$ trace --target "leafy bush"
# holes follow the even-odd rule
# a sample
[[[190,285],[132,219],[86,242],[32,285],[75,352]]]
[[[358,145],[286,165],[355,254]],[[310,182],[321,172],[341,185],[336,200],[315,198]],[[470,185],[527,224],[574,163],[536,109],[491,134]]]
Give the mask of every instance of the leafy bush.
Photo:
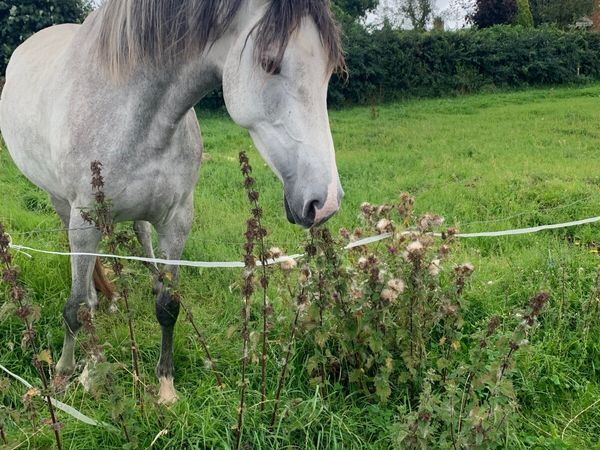
[[[293,328],[304,339],[299,345],[309,379],[324,391],[340,389],[379,402],[393,401],[398,407],[397,421],[392,427],[398,448],[500,448],[505,437],[507,423],[513,420],[518,404],[511,380],[515,352],[528,344],[529,334],[549,296],[541,292],[530,299],[529,307],[512,318],[493,317],[483,326],[466,325],[463,314],[469,307],[462,295],[474,268],[470,263],[449,265],[455,229],[442,233],[442,241],[435,240],[430,231],[443,223],[440,217],[428,214],[416,220],[412,216],[413,197],[402,193],[399,204],[375,206],[365,203],[361,207],[366,226],[351,232],[342,229],[337,240],[325,229],[312,229],[306,248],[307,259],[300,268],[297,284],[288,278],[279,283],[282,297],[296,289],[296,310]],[[356,247],[347,254],[339,249],[364,235],[374,235],[389,233],[385,244]]]
[[[60,23],[77,23],[82,21],[91,9],[90,2],[86,0],[0,0],[0,77],[2,77],[13,51],[30,36],[41,29]]]
[[[389,28],[367,31],[360,24],[349,22],[345,24],[345,48],[348,67],[348,77],[334,75],[329,88],[329,102],[331,106],[378,103],[402,98],[447,96],[474,93],[486,89],[522,88],[536,86],[582,83],[600,79],[600,34],[577,31],[563,31],[553,28],[526,28],[519,26],[499,26],[478,30],[421,33],[409,31],[399,31]],[[220,91],[215,91],[200,103],[201,107],[212,109],[224,106]]]
[[[533,27],[533,17],[531,11],[529,0],[517,0],[517,13],[513,23],[520,25],[524,27]]]
[[[325,394],[336,392],[375,403],[394,402],[399,414],[390,429],[398,448],[499,448],[506,439],[507,425],[514,423],[518,402],[512,383],[514,354],[528,343],[529,335],[549,297],[545,292],[532,296],[527,309],[510,317],[493,317],[481,325],[466,322],[462,317],[469,305],[462,295],[475,268],[469,263],[450,265],[455,229],[442,232],[440,241],[431,232],[443,224],[442,218],[428,213],[416,220],[413,214],[414,197],[403,193],[398,204],[374,206],[365,202],[361,207],[365,227],[350,232],[342,228],[337,239],[325,228],[312,228],[305,244],[305,255],[301,262],[285,257],[277,247],[265,252],[264,239],[268,233],[261,225],[262,212],[247,156],[241,152],[240,160],[251,207],[251,217],[247,222],[244,260],[246,264],[241,289],[243,299],[241,335],[243,342],[236,448],[242,447],[246,397],[251,386],[246,374],[250,363],[261,366],[261,411],[266,401],[264,386],[267,355],[274,354],[281,367],[269,427],[277,423],[279,401],[291,357],[303,363],[307,380]],[[386,241],[370,246],[352,246],[361,237],[380,234]],[[267,334],[278,335],[282,348],[268,344]],[[272,321],[276,315],[278,324],[287,321],[292,325],[287,334]],[[280,269],[263,265],[270,258],[280,261]],[[261,312],[252,297],[262,297]],[[258,276],[256,261],[263,263]],[[272,305],[268,298],[278,298]]]
[[[531,29],[518,26],[500,26],[479,30],[465,30],[453,32],[418,33],[385,29],[368,32],[358,25],[346,27],[346,47],[349,72],[348,82],[336,77],[330,87],[330,101],[331,105],[361,104],[408,97],[428,97],[476,92],[484,88],[517,88],[533,86],[579,83],[600,79],[600,34],[575,31],[563,31],[552,28]]]

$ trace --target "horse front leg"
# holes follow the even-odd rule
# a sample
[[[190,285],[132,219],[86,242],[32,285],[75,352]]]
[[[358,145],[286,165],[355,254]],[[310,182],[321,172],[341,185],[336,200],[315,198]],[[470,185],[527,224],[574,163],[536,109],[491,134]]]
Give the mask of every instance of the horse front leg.
[[[170,286],[166,286],[167,283],[157,285],[158,291],[156,306],[156,317],[161,327],[162,335],[160,358],[156,370],[160,386],[158,403],[169,405],[175,403],[178,398],[173,381],[174,372],[173,355],[173,343],[174,329],[179,313],[180,305],[171,288],[176,286],[178,278],[178,266],[168,265],[163,268],[163,275],[168,278]],[[167,223],[156,226],[160,255],[161,257],[172,260],[179,260],[190,231],[193,217],[192,199],[190,198],[183,206],[179,207],[172,219]]]
[[[56,367],[57,375],[66,377],[71,376],[75,368],[74,346],[76,335],[82,324],[78,321],[79,308],[86,307],[94,311],[98,302],[96,293],[92,281],[94,266],[97,258],[90,256],[71,256],[71,274],[72,280],[70,297],[64,307],[63,312],[65,331],[62,353]],[[100,231],[85,224],[78,211],[74,209],[71,213],[69,225],[69,238],[71,253],[95,253],[101,237]]]

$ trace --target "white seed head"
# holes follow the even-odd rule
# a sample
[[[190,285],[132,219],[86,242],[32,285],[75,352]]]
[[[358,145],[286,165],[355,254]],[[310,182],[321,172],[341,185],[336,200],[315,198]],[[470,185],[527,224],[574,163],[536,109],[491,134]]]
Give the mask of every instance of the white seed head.
[[[392,301],[397,299],[399,295],[400,294],[396,291],[390,288],[386,288],[384,289],[383,289],[380,295],[381,299],[387,301]]]
[[[440,265],[440,261],[439,259],[435,259],[433,260],[432,260],[428,267],[428,270],[431,276],[435,276],[439,275],[441,269]]]
[[[405,283],[400,279],[395,278],[397,279],[392,279],[388,281],[387,286],[398,294],[402,294],[405,290]]]
[[[387,232],[391,230],[391,221],[385,218],[379,220],[376,226],[377,229],[379,233],[383,233]]]
[[[269,249],[269,253],[271,257],[271,258],[276,259],[282,256],[283,254],[282,250],[280,248],[276,247],[273,247]]]
[[[297,267],[297,261],[291,258],[287,257],[280,262],[280,266],[282,270],[284,270],[288,271],[293,269]]]
[[[417,254],[421,253],[424,249],[424,248],[422,244],[419,240],[414,240],[416,241],[412,241],[407,247],[407,250],[409,254]]]

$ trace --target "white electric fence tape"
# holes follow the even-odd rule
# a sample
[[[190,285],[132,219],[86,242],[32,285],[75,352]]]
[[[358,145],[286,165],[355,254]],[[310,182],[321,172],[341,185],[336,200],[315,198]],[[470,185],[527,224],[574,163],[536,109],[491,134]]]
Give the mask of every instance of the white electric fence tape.
[[[103,422],[99,422],[85,415],[74,408],[51,397],[50,399],[53,406],[62,411],[81,422],[93,426],[102,426],[111,429],[115,428],[111,425]],[[22,384],[30,390],[33,386],[21,377],[11,372],[7,368],[0,364],[0,369],[13,378],[18,381]]]
[[[88,256],[138,261],[148,263],[201,268],[245,268],[244,262],[208,262],[173,260],[166,259],[91,253],[82,253],[60,252],[41,250],[25,246],[13,244],[9,235],[9,247],[30,257],[25,251],[50,255],[67,256]],[[455,237],[464,238],[493,237],[522,235],[536,233],[544,230],[559,229],[600,222],[600,216],[591,218],[564,223],[501,231],[470,233],[457,233]],[[55,407],[82,422],[94,426],[102,426],[113,429],[111,425],[93,420],[66,404],[51,398],[51,402]],[[394,233],[384,233],[382,234],[362,239],[351,243],[344,248],[348,250],[391,238]],[[299,259],[305,255],[297,254],[274,259],[269,259],[266,265],[274,265],[290,259]],[[0,369],[30,389],[32,385],[0,364]],[[432,234],[439,237],[440,233]],[[412,232],[408,231],[403,234],[409,234]],[[261,266],[261,261],[256,263]]]
[[[60,252],[41,250],[25,246],[13,244],[10,242],[9,247],[28,256],[27,252],[39,253],[43,254],[63,256],[86,256],[137,261],[155,264],[201,268],[241,268],[246,267],[244,263],[239,261],[229,262],[211,262],[176,260],[170,260],[158,258],[152,258],[132,256],[124,256],[98,253]],[[600,222],[600,216],[586,219],[557,224],[544,225],[533,227],[500,231],[467,233],[459,233],[453,236],[461,238],[498,237],[531,234],[546,230],[559,229]],[[386,233],[362,239],[351,243],[344,248],[347,250],[366,245],[387,239],[393,236],[393,233]],[[290,259],[299,259],[303,257],[303,254],[297,254],[274,259],[269,259],[266,265],[274,265]],[[434,233],[433,235],[439,237],[441,233]],[[261,261],[257,261],[257,265],[261,265]],[[412,233],[409,231],[404,234]]]

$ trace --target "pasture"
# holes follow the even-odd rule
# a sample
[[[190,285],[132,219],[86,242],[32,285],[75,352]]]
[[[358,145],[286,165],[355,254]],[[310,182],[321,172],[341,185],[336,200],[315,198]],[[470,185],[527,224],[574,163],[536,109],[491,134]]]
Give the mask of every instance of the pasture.
[[[353,108],[330,113],[340,175],[346,194],[342,209],[327,225],[332,230],[357,227],[359,206],[364,200],[376,204],[394,200],[405,190],[416,196],[416,211],[438,213],[463,232],[490,231],[564,222],[600,215],[600,84],[582,88],[561,88],[398,103],[370,108]],[[463,240],[454,259],[473,263],[476,269],[466,294],[468,305],[465,317],[470,326],[482,326],[491,315],[515,310],[542,288],[552,295],[528,346],[517,358],[518,376],[513,379],[521,406],[518,417],[508,423],[506,448],[588,449],[600,447],[600,328],[596,325],[583,335],[577,321],[584,303],[593,294],[600,243],[600,224],[522,236]],[[183,316],[177,324],[175,348],[176,386],[181,398],[175,406],[141,414],[128,411],[128,420],[138,448],[148,448],[156,438],[155,448],[230,448],[236,415],[241,341],[236,330],[239,321],[241,272],[236,269],[183,269],[180,288],[208,342],[228,387],[216,390],[212,374],[205,368],[204,354]],[[247,205],[238,166],[237,152],[249,149],[265,214],[264,224],[271,232],[266,240],[293,255],[305,232],[287,223],[283,210],[281,185],[255,152],[247,133],[221,113],[198,112],[207,154],[197,189],[195,222],[183,259],[210,261],[240,260]],[[333,390],[325,396],[306,379],[301,358],[293,358],[282,404],[286,417],[272,433],[249,419],[245,434],[251,448],[393,448],[397,405],[380,404],[357,395],[346,396]],[[0,217],[16,243],[42,249],[66,251],[67,241],[64,233],[31,231],[61,228],[46,196],[20,175],[4,149],[0,149]],[[69,294],[70,280],[68,258],[37,255],[32,259],[16,255],[21,278],[43,313],[37,328],[56,361],[62,341],[62,306]],[[144,383],[155,386],[154,366],[158,358],[160,331],[155,319],[151,277],[144,267],[130,263],[126,269],[135,287],[130,294]],[[0,315],[0,363],[30,381],[36,377],[31,361],[20,349],[22,325],[16,318]],[[128,330],[123,311],[111,315],[103,307],[94,320],[109,360],[119,360],[129,367]],[[123,435],[83,425],[61,414],[65,449],[123,448]],[[59,398],[95,419],[111,422],[115,404],[108,398],[92,398],[75,382]],[[32,434],[8,420],[7,433],[25,448],[49,448],[53,443],[50,431]],[[3,405],[19,408],[24,389],[13,381],[0,394]],[[117,380],[125,387],[131,387],[131,378],[124,369]],[[277,379],[273,368],[270,390]]]

